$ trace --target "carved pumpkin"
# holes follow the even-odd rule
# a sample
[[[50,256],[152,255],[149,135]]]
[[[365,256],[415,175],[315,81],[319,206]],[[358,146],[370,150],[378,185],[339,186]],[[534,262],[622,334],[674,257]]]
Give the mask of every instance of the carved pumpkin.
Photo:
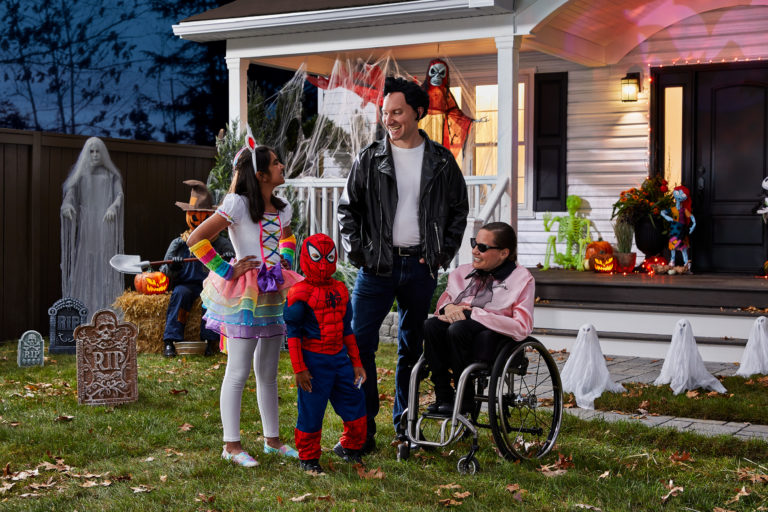
[[[166,292],[169,285],[169,281],[165,273],[159,272],[146,272],[136,275],[134,279],[134,286],[137,292],[146,295],[162,294]]]
[[[615,264],[615,257],[611,254],[599,254],[591,257],[590,260],[590,265],[592,269],[596,272],[601,273],[609,273],[613,272]]]
[[[597,240],[599,241],[591,242],[587,247],[585,253],[585,259],[590,260],[593,256],[598,255],[608,255],[613,254],[613,249],[610,243],[601,239]]]

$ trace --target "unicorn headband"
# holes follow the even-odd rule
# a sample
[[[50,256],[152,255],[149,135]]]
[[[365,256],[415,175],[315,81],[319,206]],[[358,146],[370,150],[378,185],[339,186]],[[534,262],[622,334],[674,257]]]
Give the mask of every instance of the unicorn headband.
[[[255,172],[257,168],[255,151],[257,144],[255,139],[252,133],[250,126],[246,122],[246,145],[239,150],[236,154],[233,160],[232,164],[233,166],[233,171],[241,155],[245,150],[250,150],[251,154],[252,164]]]

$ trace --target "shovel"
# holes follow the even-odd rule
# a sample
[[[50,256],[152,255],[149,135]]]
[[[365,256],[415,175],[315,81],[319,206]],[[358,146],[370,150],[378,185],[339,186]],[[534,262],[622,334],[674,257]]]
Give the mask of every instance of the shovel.
[[[129,274],[137,274],[141,273],[150,267],[156,267],[160,265],[173,263],[173,260],[147,261],[141,261],[140,255],[132,255],[116,254],[109,261],[110,265],[116,270],[122,273]],[[192,257],[181,260],[185,262],[197,261],[197,258]]]

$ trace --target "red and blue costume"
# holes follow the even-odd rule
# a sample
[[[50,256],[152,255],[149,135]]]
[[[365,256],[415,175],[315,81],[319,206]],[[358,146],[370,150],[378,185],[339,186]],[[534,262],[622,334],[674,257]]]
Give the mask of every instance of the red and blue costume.
[[[344,449],[355,451],[361,449],[366,439],[367,419],[363,392],[355,384],[354,367],[362,368],[357,345],[351,326],[352,310],[349,304],[349,295],[345,285],[331,277],[335,271],[337,254],[335,245],[329,237],[323,234],[315,234],[306,239],[301,247],[300,263],[305,279],[292,287],[288,293],[284,318],[287,328],[287,341],[293,369],[296,374],[308,370],[311,376],[311,393],[298,386],[298,418],[294,437],[301,461],[320,458],[322,425],[328,400],[343,421],[344,431],[339,441]]]

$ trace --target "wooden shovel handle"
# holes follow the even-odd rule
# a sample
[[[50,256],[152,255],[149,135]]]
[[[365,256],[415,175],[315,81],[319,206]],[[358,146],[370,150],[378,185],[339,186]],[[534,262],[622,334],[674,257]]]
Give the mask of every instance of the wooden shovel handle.
[[[149,262],[149,266],[154,267],[165,264],[169,264],[173,263],[173,260],[161,260],[159,261],[153,261]],[[186,262],[197,261],[197,258],[193,257],[189,257],[191,258],[185,258],[181,261]]]

